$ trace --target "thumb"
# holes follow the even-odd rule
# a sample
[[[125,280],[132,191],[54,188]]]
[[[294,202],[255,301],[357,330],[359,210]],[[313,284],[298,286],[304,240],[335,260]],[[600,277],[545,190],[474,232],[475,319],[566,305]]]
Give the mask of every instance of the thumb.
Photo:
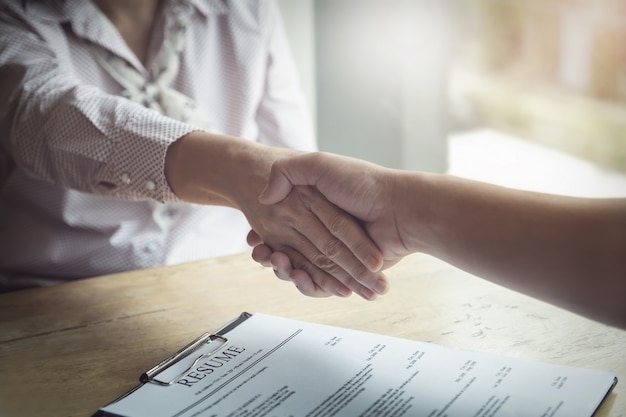
[[[307,185],[316,186],[323,176],[324,171],[321,167],[326,163],[328,155],[318,152],[313,152],[275,161],[272,166],[268,182],[259,197],[259,203],[267,205],[278,203],[288,196],[294,185]]]
[[[290,193],[293,186],[285,172],[283,172],[279,166],[280,161],[276,161],[272,166],[268,181],[266,185],[259,196],[259,203],[267,205],[275,204],[286,198]]]

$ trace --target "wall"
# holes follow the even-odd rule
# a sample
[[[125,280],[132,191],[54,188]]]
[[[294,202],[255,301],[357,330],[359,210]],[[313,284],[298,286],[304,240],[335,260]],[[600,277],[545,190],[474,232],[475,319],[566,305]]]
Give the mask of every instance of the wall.
[[[575,155],[604,166],[626,172],[626,50],[623,45],[626,40],[626,0],[556,0],[548,2],[541,0],[529,0],[522,2],[495,0],[459,0],[458,21],[463,41],[459,43],[453,81],[457,95],[465,100],[465,109],[472,108],[475,121]]]
[[[321,150],[357,157],[391,167],[444,172],[447,166],[447,139],[448,122],[446,105],[447,59],[449,31],[445,1],[398,0],[391,3],[384,0],[346,0],[286,1],[280,2],[294,50],[301,54],[295,58],[303,65],[305,78],[312,75],[308,61],[312,55],[302,52],[313,43],[314,81],[305,81],[306,85],[314,86],[318,140]],[[308,24],[302,24],[303,20],[313,19],[313,31]],[[312,33],[315,41],[309,40]]]

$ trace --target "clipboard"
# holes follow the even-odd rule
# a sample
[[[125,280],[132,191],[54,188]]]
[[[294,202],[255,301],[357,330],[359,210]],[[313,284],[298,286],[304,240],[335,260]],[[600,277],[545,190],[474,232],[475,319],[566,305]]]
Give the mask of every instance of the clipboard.
[[[99,410],[92,417],[112,417],[289,416],[344,417],[380,415],[391,417],[413,415],[463,417],[470,415],[485,417],[499,410],[505,415],[593,416],[617,383],[617,376],[611,372],[553,364],[455,348],[441,345],[255,313],[244,312],[214,332],[202,335],[139,376],[140,385]]]
[[[207,358],[216,353],[229,342],[225,335],[230,331],[238,326],[253,315],[247,312],[242,312],[239,316],[224,325],[212,333],[206,332],[154,366],[150,369],[141,374],[139,378],[140,384],[123,395],[111,402],[113,403],[117,402],[130,395],[146,383],[151,383],[162,386],[169,386],[174,384],[178,381],[201,360]],[[217,341],[221,342],[214,350],[197,356],[185,370],[174,377],[165,381],[158,378],[159,374],[165,371],[174,365],[187,358],[202,347]],[[91,417],[120,417],[116,414],[112,414],[100,409]]]

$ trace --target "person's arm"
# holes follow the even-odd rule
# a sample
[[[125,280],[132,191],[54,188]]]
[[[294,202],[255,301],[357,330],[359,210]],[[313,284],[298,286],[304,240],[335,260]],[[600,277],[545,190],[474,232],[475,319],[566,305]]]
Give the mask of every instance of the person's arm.
[[[387,262],[394,262],[404,255],[415,252],[427,253],[478,276],[595,319],[626,328],[626,199],[588,199],[521,191],[446,175],[390,170],[360,161],[326,154],[309,154],[277,162],[272,169],[269,185],[259,199],[268,205],[281,200],[289,191],[292,184],[312,184],[331,201],[364,221],[371,236],[382,251]],[[268,256],[276,257],[282,274],[291,273],[299,280],[307,279],[299,270],[291,271],[279,254],[271,255],[261,247],[256,254],[266,261]]]
[[[305,270],[313,279],[304,289],[307,295],[317,296],[338,295],[347,296],[351,290],[368,299],[375,298],[376,292],[359,282],[356,278],[366,277],[373,282],[386,283],[386,277],[379,270],[382,264],[382,255],[358,222],[331,203],[311,186],[297,187],[282,201],[276,205],[270,206],[260,204],[257,197],[265,185],[272,165],[278,158],[297,155],[302,152],[283,148],[275,148],[236,138],[196,131],[187,135],[171,146],[166,159],[166,175],[174,193],[185,201],[201,204],[221,204],[241,210],[246,216],[254,231],[274,250],[288,254],[296,267]],[[323,223],[319,216],[330,221]]]
[[[366,237],[358,223],[331,205],[318,193],[304,186],[288,203],[272,208],[261,206],[256,199],[268,175],[272,159],[287,152],[241,139],[209,134],[145,108],[124,98],[108,94],[96,87],[82,83],[78,80],[35,26],[40,23],[28,21],[15,5],[1,4],[0,12],[0,150],[11,162],[41,179],[85,192],[129,200],[182,201],[231,206],[242,210],[253,226],[268,243],[289,254],[313,275],[315,283],[309,290],[310,295],[347,295],[351,289],[368,298],[374,297],[373,293],[356,282],[352,277],[363,275],[385,280],[383,273],[369,271],[362,261],[381,257],[378,249]],[[321,205],[341,221],[331,230],[325,229],[306,205]],[[346,248],[344,242],[358,242]],[[337,274],[341,277],[339,281],[330,278]]]
[[[44,36],[61,25],[38,16],[36,9],[29,12],[21,10],[17,2],[3,2],[0,7],[0,151],[8,155],[13,163],[37,178],[87,193],[104,195],[129,200],[175,201],[176,197],[169,191],[163,171],[163,163],[169,144],[194,130],[192,126],[169,118],[122,97],[108,94],[100,88],[81,81],[75,74],[68,58],[62,56],[62,49]]]

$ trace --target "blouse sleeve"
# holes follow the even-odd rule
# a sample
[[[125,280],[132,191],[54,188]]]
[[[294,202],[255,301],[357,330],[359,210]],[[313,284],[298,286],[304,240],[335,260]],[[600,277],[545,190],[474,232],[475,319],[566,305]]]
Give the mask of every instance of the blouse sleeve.
[[[71,68],[62,68],[53,49],[36,29],[36,23],[29,22],[15,10],[0,4],[0,145],[1,161],[19,166],[38,178],[88,193],[107,195],[129,200],[179,201],[168,186],[164,172],[165,155],[169,145],[195,128],[143,107],[124,98],[105,93],[96,87],[82,83],[72,76]]]

